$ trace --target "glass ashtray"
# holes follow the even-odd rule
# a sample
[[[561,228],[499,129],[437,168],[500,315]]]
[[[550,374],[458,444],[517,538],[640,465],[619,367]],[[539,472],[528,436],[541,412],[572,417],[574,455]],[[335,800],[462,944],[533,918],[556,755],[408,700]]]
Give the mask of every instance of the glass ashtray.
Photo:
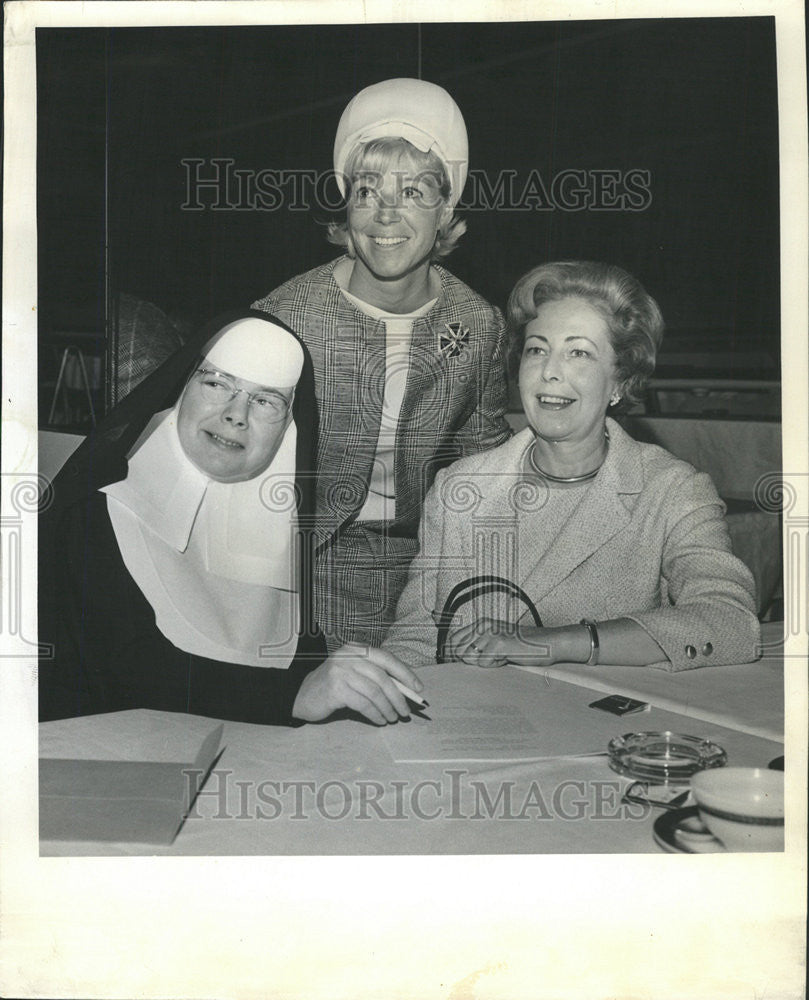
[[[665,731],[655,732],[629,733],[611,740],[607,747],[609,766],[617,773],[638,779],[652,780],[658,783],[685,784],[694,773],[701,770],[724,766],[727,762],[727,755],[723,748],[707,739]]]

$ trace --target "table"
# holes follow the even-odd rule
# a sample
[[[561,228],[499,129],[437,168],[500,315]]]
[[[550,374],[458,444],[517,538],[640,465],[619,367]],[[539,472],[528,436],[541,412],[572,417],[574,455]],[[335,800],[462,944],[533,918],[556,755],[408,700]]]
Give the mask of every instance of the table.
[[[783,660],[772,648],[758,664],[697,670],[673,674],[641,668],[561,668],[539,672],[511,667],[486,672],[457,663],[422,668],[433,722],[416,719],[398,726],[446,726],[450,711],[478,684],[530,718],[564,756],[535,755],[544,759],[395,763],[390,749],[391,733],[349,717],[293,729],[225,723],[222,744],[224,749],[195,805],[173,843],[165,848],[123,843],[41,841],[43,856],[168,854],[175,855],[300,855],[642,853],[659,851],[651,832],[658,811],[620,801],[628,781],[610,770],[605,756],[573,756],[603,751],[609,737],[637,730],[670,730],[709,738],[724,747],[731,765],[762,766],[783,753]],[[40,757],[123,757],[122,732],[144,731],[150,720],[175,721],[178,731],[210,729],[209,720],[141,710],[41,724]],[[650,712],[618,718],[587,707],[603,690],[639,696],[651,703]],[[766,631],[771,646],[779,625],[774,623]]]
[[[654,705],[694,719],[717,724],[772,741],[783,741],[784,721],[784,697],[783,622],[767,622],[762,625],[763,657],[755,663],[695,669],[671,673],[661,670],[633,667],[599,668],[576,664],[534,671],[575,684],[579,684],[593,691],[618,692],[648,701]],[[794,665],[800,670],[806,669],[802,659]]]

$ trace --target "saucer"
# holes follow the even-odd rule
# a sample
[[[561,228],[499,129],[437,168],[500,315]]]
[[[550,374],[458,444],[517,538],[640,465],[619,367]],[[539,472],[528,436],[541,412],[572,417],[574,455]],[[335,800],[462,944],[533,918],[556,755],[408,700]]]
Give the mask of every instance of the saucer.
[[[653,826],[654,841],[665,851],[671,853],[699,854],[712,853],[726,853],[725,846],[706,829],[699,817],[699,811],[695,806],[663,812],[656,820]]]

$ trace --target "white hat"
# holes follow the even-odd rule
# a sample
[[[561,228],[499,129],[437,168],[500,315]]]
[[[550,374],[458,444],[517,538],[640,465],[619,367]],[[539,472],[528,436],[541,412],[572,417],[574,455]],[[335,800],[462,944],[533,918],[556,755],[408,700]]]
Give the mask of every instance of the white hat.
[[[450,201],[453,206],[457,204],[466,181],[468,166],[468,141],[466,127],[460,110],[450,95],[441,86],[421,80],[401,78],[383,81],[363,89],[349,102],[339,122],[334,147],[334,168],[340,192],[345,195],[344,168],[349,155],[356,145],[379,138],[398,137],[405,139],[421,151],[435,153],[445,166],[451,187]]]
[[[264,386],[287,387],[296,385],[301,375],[304,357],[301,345],[287,330],[271,322],[255,317],[245,317],[227,325],[208,343],[203,351],[205,358],[220,371]]]

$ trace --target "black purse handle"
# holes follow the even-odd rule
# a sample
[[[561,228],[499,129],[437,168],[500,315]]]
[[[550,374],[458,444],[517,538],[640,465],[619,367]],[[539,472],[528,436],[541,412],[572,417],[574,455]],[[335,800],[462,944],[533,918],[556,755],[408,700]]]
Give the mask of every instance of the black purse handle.
[[[437,630],[436,663],[445,663],[445,649],[449,630],[457,610],[470,601],[491,592],[503,592],[518,599],[527,606],[537,627],[542,628],[542,620],[532,600],[519,585],[506,578],[492,575],[480,575],[465,580],[453,587],[446,599],[442,610],[436,621]]]

